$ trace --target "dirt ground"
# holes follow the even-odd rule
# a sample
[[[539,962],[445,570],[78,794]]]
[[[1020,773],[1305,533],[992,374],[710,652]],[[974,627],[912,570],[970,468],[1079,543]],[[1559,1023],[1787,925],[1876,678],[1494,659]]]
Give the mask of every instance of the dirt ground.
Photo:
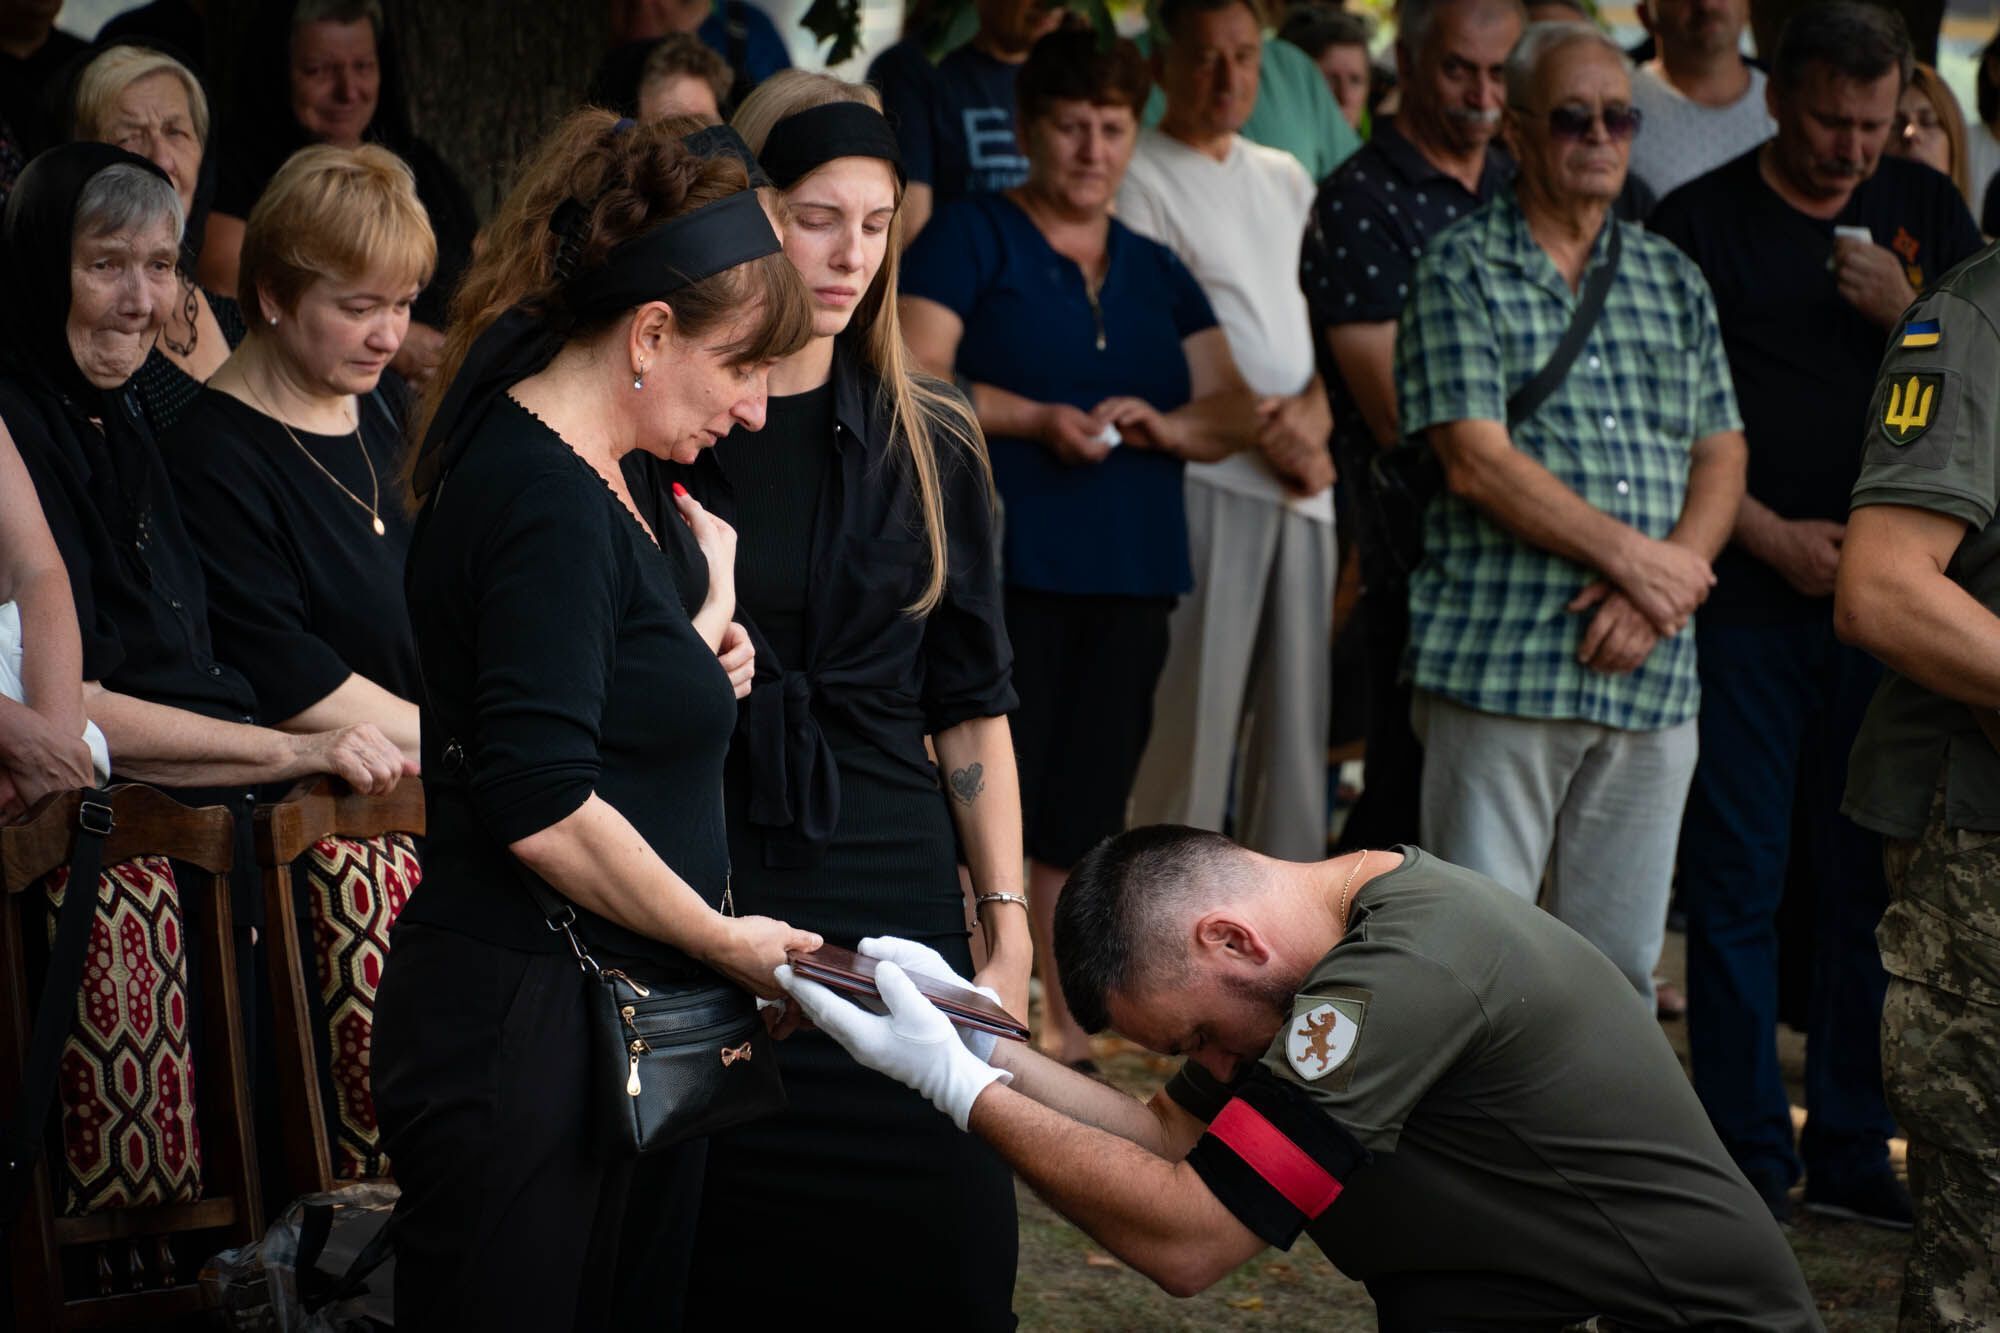
[[[1203,1295],[1186,1301],[1171,1298],[1100,1250],[1023,1187],[1019,1190],[1021,1255],[1015,1305],[1024,1330],[1189,1330],[1373,1330],[1376,1322],[1364,1289],[1340,1276],[1307,1238],[1287,1253],[1269,1252]],[[1818,1218],[1800,1211],[1789,1236],[1830,1331],[1893,1329],[1907,1234]],[[1096,1057],[1110,1079],[1132,1092],[1148,1096],[1171,1071],[1172,1062],[1115,1039],[1098,1039]],[[1781,1036],[1781,1055],[1795,1104],[1802,1102],[1803,1041],[1787,1030]],[[1670,933],[1662,971],[1678,979],[1682,968],[1682,937]],[[1685,1063],[1685,1037],[1681,1024],[1666,1024],[1666,1031]]]

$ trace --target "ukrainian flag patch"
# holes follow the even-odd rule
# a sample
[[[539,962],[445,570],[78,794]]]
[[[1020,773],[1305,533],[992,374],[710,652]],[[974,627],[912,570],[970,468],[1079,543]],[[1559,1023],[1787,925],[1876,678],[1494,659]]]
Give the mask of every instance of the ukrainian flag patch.
[[[1905,326],[1899,346],[1906,349],[1935,347],[1939,344],[1941,337],[1940,323],[1935,320],[1909,322]]]

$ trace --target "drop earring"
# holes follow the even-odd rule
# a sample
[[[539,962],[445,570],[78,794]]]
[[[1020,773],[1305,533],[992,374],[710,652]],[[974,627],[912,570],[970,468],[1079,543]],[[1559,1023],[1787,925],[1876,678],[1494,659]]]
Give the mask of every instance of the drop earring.
[[[638,369],[633,380],[632,386],[635,391],[643,390],[643,383],[644,367],[642,364]]]

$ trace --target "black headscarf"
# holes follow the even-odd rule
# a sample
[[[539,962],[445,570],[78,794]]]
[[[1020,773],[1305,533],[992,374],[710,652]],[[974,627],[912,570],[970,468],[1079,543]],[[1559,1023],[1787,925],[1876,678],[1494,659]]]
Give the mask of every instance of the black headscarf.
[[[88,383],[75,362],[65,333],[71,300],[70,281],[74,226],[78,203],[89,180],[115,165],[136,166],[166,182],[168,176],[148,160],[112,145],[77,141],[38,154],[25,168],[9,198],[4,217],[6,268],[4,286],[8,318],[0,329],[9,361],[40,375],[60,393],[89,403],[100,391]]]
[[[116,165],[136,166],[167,182],[168,176],[148,160],[112,145],[80,141],[50,149],[28,163],[9,198],[4,215],[4,277],[0,279],[0,307],[10,315],[0,326],[0,368],[28,394],[56,399],[46,416],[67,418],[77,428],[72,432],[90,467],[94,502],[115,529],[128,527],[146,507],[156,480],[151,439],[124,386],[106,391],[91,384],[76,363],[65,332],[70,310],[73,237],[78,203],[90,179]],[[97,418],[101,428],[91,429],[87,419]]]

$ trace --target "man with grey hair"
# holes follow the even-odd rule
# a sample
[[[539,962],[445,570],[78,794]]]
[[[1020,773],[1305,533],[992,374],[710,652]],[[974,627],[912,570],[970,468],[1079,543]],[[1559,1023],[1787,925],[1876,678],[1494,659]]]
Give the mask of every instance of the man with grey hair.
[[[1359,610],[1367,707],[1365,786],[1342,835],[1345,846],[1385,845],[1416,839],[1420,752],[1408,722],[1409,694],[1398,680],[1408,632],[1406,581],[1374,516],[1370,462],[1377,452],[1399,441],[1392,352],[1417,260],[1432,237],[1494,197],[1511,176],[1512,164],[1493,144],[1502,105],[1502,68],[1524,25],[1520,0],[1405,0],[1396,47],[1401,109],[1395,119],[1377,122],[1371,141],[1340,166],[1319,190],[1306,229],[1299,266],[1319,366],[1333,409],[1335,458],[1353,502],[1350,510],[1363,584]]]
[[[911,986],[905,971],[953,979],[932,951],[902,940],[866,940],[890,1015],[869,1014],[782,968],[779,977],[813,1019],[866,1064],[906,1083],[989,1143],[1046,1199],[1113,1253],[1177,1296],[1199,1292],[1273,1245],[1288,1249],[1304,1231],[1344,1274],[1367,1285],[1383,1329],[1688,1328],[1818,1329],[1811,1297],[1784,1239],[1717,1141],[1664,1038],[1617,971],[1576,934],[1483,877],[1407,846],[1303,864],[1265,858],[1207,831],[1155,825],[1109,839],[1078,863],[1057,910],[1055,945],[1074,1014],[1186,1062],[1147,1106],[1011,1042],[964,1038]]]
[[[1797,11],[1781,34],[1769,80],[1777,135],[1678,190],[1658,208],[1652,227],[1697,262],[1713,290],[1749,446],[1747,490],[1697,630],[1701,753],[1689,799],[1678,870],[1687,923],[1690,1055],[1695,1086],[1731,1153],[1782,1218],[1802,1169],[1808,1209],[1900,1228],[1911,1225],[1911,1204],[1887,1157],[1894,1124],[1884,1099],[1877,1032],[1887,983],[1874,936],[1887,901],[1880,838],[1840,812],[1849,756],[1881,674],[1873,655],[1838,641],[1832,597],[1865,430],[1874,371],[1887,348],[1937,345],[1940,335],[1905,322],[1904,308],[1981,244],[1974,221],[1949,177],[1883,151],[1913,56],[1897,13],[1862,0],[1834,0]],[[1797,1140],[1776,1051],[1779,906],[1792,879],[1810,886],[1812,985],[1807,1007],[1806,1125]],[[1914,443],[1931,422],[1912,408],[1897,443]]]
[[[1421,800],[1423,841],[1440,855],[1482,872],[1531,902],[1547,887],[1549,908],[1617,964],[1649,1008],[1681,809],[1696,757],[1697,688],[1690,620],[1714,580],[1708,563],[1726,539],[1741,495],[1745,451],[1713,306],[1698,269],[1670,245],[1611,217],[1638,124],[1624,55],[1594,26],[1534,24],[1507,61],[1504,133],[1521,165],[1515,188],[1438,238],[1420,262],[1397,348],[1402,427],[1438,450],[1450,489],[1426,513],[1426,559],[1410,583],[1412,716],[1427,753]],[[1509,399],[1539,379],[1539,406],[1512,408]],[[1557,356],[1567,336],[1573,356],[1566,369]]]

